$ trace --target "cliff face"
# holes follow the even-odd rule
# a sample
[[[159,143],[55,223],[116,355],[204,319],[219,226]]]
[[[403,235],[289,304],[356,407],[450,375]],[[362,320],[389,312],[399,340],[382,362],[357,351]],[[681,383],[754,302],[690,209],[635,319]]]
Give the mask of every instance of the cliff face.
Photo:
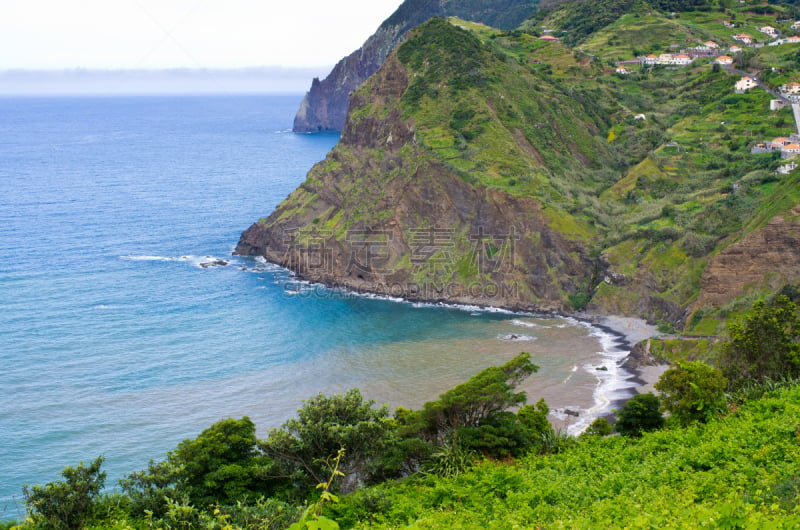
[[[703,274],[700,293],[693,307],[697,309],[707,306],[718,307],[724,305],[754,288],[777,290],[787,283],[800,283],[800,206],[796,206],[789,212],[775,217],[764,226],[750,233],[712,258]]]
[[[665,69],[628,76],[616,75],[606,62],[523,32],[508,33],[460,20],[456,26],[436,17],[412,30],[372,77],[353,92],[340,142],[309,174],[305,182],[268,217],[244,232],[235,253],[262,255],[297,272],[301,277],[335,286],[419,300],[457,302],[551,311],[581,310],[644,317],[703,334],[713,333],[718,312],[740,296],[800,281],[799,231],[800,171],[776,177],[773,158],[749,156],[743,146],[754,127],[766,130],[782,126],[784,116],[759,111],[769,105],[770,94],[756,92],[720,100],[719,94],[732,89],[729,74],[700,66],[684,70]],[[674,19],[654,17],[647,23],[672,27]],[[629,106],[646,111],[646,120],[636,119]],[[708,128],[710,122],[730,125]],[[730,166],[720,162],[734,156]]]
[[[288,197],[267,219],[250,227],[242,236],[235,253],[249,255],[258,254],[297,272],[303,278],[346,288],[422,300],[491,305],[544,310],[561,310],[565,292],[572,292],[593,270],[593,261],[589,259],[583,245],[550,228],[539,201],[471,184],[435,158],[418,142],[414,123],[403,118],[398,101],[409,87],[409,73],[393,53],[365,88],[353,96],[351,108],[380,107],[382,116],[349,117],[338,146],[311,171],[305,183]]]
[[[489,2],[485,0],[406,0],[378,29],[360,48],[337,63],[329,75],[324,80],[314,79],[295,117],[293,128],[294,132],[341,131],[344,125],[350,94],[379,68],[391,50],[403,40],[409,30],[435,16],[457,16],[466,20],[478,21],[494,27],[513,29],[533,12],[538,2],[529,0],[505,0]]]
[[[323,80],[314,78],[311,86],[304,98],[294,120],[293,131],[300,132],[340,131],[344,123],[350,94],[371,75],[376,72],[390,51],[398,44],[405,33],[401,33],[401,26],[380,27],[377,32],[369,38],[361,48],[338,62],[328,76]]]

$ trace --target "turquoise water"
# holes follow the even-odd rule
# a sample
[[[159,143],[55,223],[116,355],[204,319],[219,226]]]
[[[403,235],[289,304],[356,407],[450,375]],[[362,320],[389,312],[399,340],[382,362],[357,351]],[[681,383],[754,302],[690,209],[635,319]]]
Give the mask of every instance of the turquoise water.
[[[0,518],[20,517],[21,485],[54,481],[63,467],[104,454],[111,488],[124,473],[138,470],[220,418],[251,416],[262,435],[292,415],[306,397],[358,387],[368,396],[392,405],[417,406],[484,367],[501,362],[522,350],[531,351],[542,370],[528,386],[532,401],[543,395],[554,408],[567,406],[597,413],[599,375],[592,367],[617,355],[608,335],[575,321],[463,309],[424,306],[328,293],[320,289],[286,290],[289,273],[259,260],[230,257],[241,231],[268,212],[303,180],[305,174],[339,139],[334,135],[298,135],[288,132],[301,96],[220,96],[208,97],[0,98],[0,449]],[[228,265],[203,267],[218,258]],[[608,379],[607,390],[621,386]]]

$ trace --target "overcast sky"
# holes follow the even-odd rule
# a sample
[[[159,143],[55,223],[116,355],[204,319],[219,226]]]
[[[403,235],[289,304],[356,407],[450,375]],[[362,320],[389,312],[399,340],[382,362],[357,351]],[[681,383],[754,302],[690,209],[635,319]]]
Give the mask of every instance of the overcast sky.
[[[309,67],[334,64],[341,58],[358,48],[400,4],[401,0],[17,0],[0,0],[0,70],[17,69],[66,69],[235,68],[255,66]]]

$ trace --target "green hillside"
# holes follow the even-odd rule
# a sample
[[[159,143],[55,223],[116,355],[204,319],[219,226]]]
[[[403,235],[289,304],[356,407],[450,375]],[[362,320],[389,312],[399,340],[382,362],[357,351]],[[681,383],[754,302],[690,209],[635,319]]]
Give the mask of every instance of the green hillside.
[[[501,366],[489,367],[416,410],[380,408],[354,388],[341,395],[310,397],[294,417],[259,440],[250,418],[220,420],[193,439],[184,440],[163,459],[125,477],[114,491],[104,491],[103,457],[64,469],[61,480],[23,489],[30,517],[18,528],[166,528],[334,530],[340,528],[675,528],[788,529],[800,526],[800,311],[793,300],[800,300],[800,286],[794,286],[757,303],[742,317],[728,322],[728,338],[715,344],[699,341],[661,349],[676,361],[655,384],[656,392],[633,396],[616,413],[616,419],[598,418],[577,438],[555,431],[548,421],[548,408],[543,399],[531,406],[517,385],[539,370],[525,351]],[[713,363],[687,362],[686,357],[702,357]]]
[[[354,93],[342,140],[325,161],[312,170],[305,184],[240,243],[238,252],[286,255],[287,248],[266,249],[259,231],[276,233],[317,226],[334,234],[328,241],[342,261],[355,251],[346,239],[350,230],[399,231],[381,268],[391,276],[371,270],[360,274],[355,288],[375,291],[388,281],[426,286],[445,283],[513,285],[514,297],[483,299],[436,295],[435,299],[569,312],[577,309],[640,316],[695,332],[716,333],[720,319],[758,294],[798,279],[800,273],[789,264],[800,261],[788,242],[780,249],[753,249],[755,237],[765,241],[795,232],[792,209],[800,202],[800,173],[775,174],[782,163],[778,152],[752,155],[753,145],[798,132],[790,106],[770,111],[771,91],[800,77],[800,44],[766,45],[770,37],[756,29],[768,23],[787,36],[800,32],[791,28],[797,5],[757,2],[564,2],[539,10],[516,31],[502,31],[457,19],[434,19],[415,29],[380,71]],[[522,232],[521,242],[514,250],[513,272],[502,274],[475,265],[470,237],[475,230],[488,225],[503,233]],[[448,264],[443,262],[435,277],[410,264],[412,233],[421,227],[453,227],[456,235]],[[717,48],[685,65],[642,65],[637,58],[647,54],[688,54],[711,40]],[[407,189],[435,183],[429,204],[459,203],[456,217],[408,202]],[[752,256],[746,276],[738,284],[728,266],[719,277],[716,270],[744,244]],[[742,70],[767,84],[740,94],[733,90]],[[345,270],[337,269],[310,278],[329,283],[352,285]],[[473,203],[443,175],[457,176],[479,196],[493,196]],[[765,46],[749,48],[732,37],[745,29]],[[730,70],[713,63],[716,56],[727,52],[736,57]],[[775,260],[758,259],[774,250],[784,268],[774,269]],[[542,235],[541,221],[553,235]],[[727,51],[738,42],[742,52]]]
[[[800,412],[800,389],[796,387],[740,407],[734,415],[706,425],[646,434],[640,439],[590,437],[560,455],[526,457],[511,465],[488,461],[452,480],[434,477],[366,489],[344,499],[342,503],[329,512],[346,527],[363,528],[465,529],[478,528],[673,528],[788,529],[800,526],[800,512],[797,501],[800,490],[800,432],[795,422]]]

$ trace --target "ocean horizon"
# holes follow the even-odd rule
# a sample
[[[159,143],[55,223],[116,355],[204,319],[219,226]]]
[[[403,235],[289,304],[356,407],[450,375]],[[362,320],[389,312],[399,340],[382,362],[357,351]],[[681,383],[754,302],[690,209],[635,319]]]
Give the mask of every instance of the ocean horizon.
[[[258,258],[231,256],[242,230],[274,209],[339,140],[336,134],[293,134],[291,121],[303,95],[299,95],[87,96],[0,97],[0,289],[5,309],[0,314],[0,384],[4,390],[0,408],[0,519],[23,518],[22,485],[55,481],[64,467],[105,455],[109,489],[126,474],[146,468],[150,459],[160,460],[183,439],[193,438],[220,418],[249,416],[256,424],[261,437],[293,415],[307,397],[359,388],[367,398],[396,407],[418,407],[488,366],[503,363],[521,351],[528,351],[541,370],[522,385],[532,403],[543,397],[553,411],[551,419],[576,434],[635,385],[617,363],[627,352],[614,334],[576,319],[461,306],[438,306],[338,291],[297,281],[289,271]],[[562,412],[567,408],[581,413],[577,419]]]

